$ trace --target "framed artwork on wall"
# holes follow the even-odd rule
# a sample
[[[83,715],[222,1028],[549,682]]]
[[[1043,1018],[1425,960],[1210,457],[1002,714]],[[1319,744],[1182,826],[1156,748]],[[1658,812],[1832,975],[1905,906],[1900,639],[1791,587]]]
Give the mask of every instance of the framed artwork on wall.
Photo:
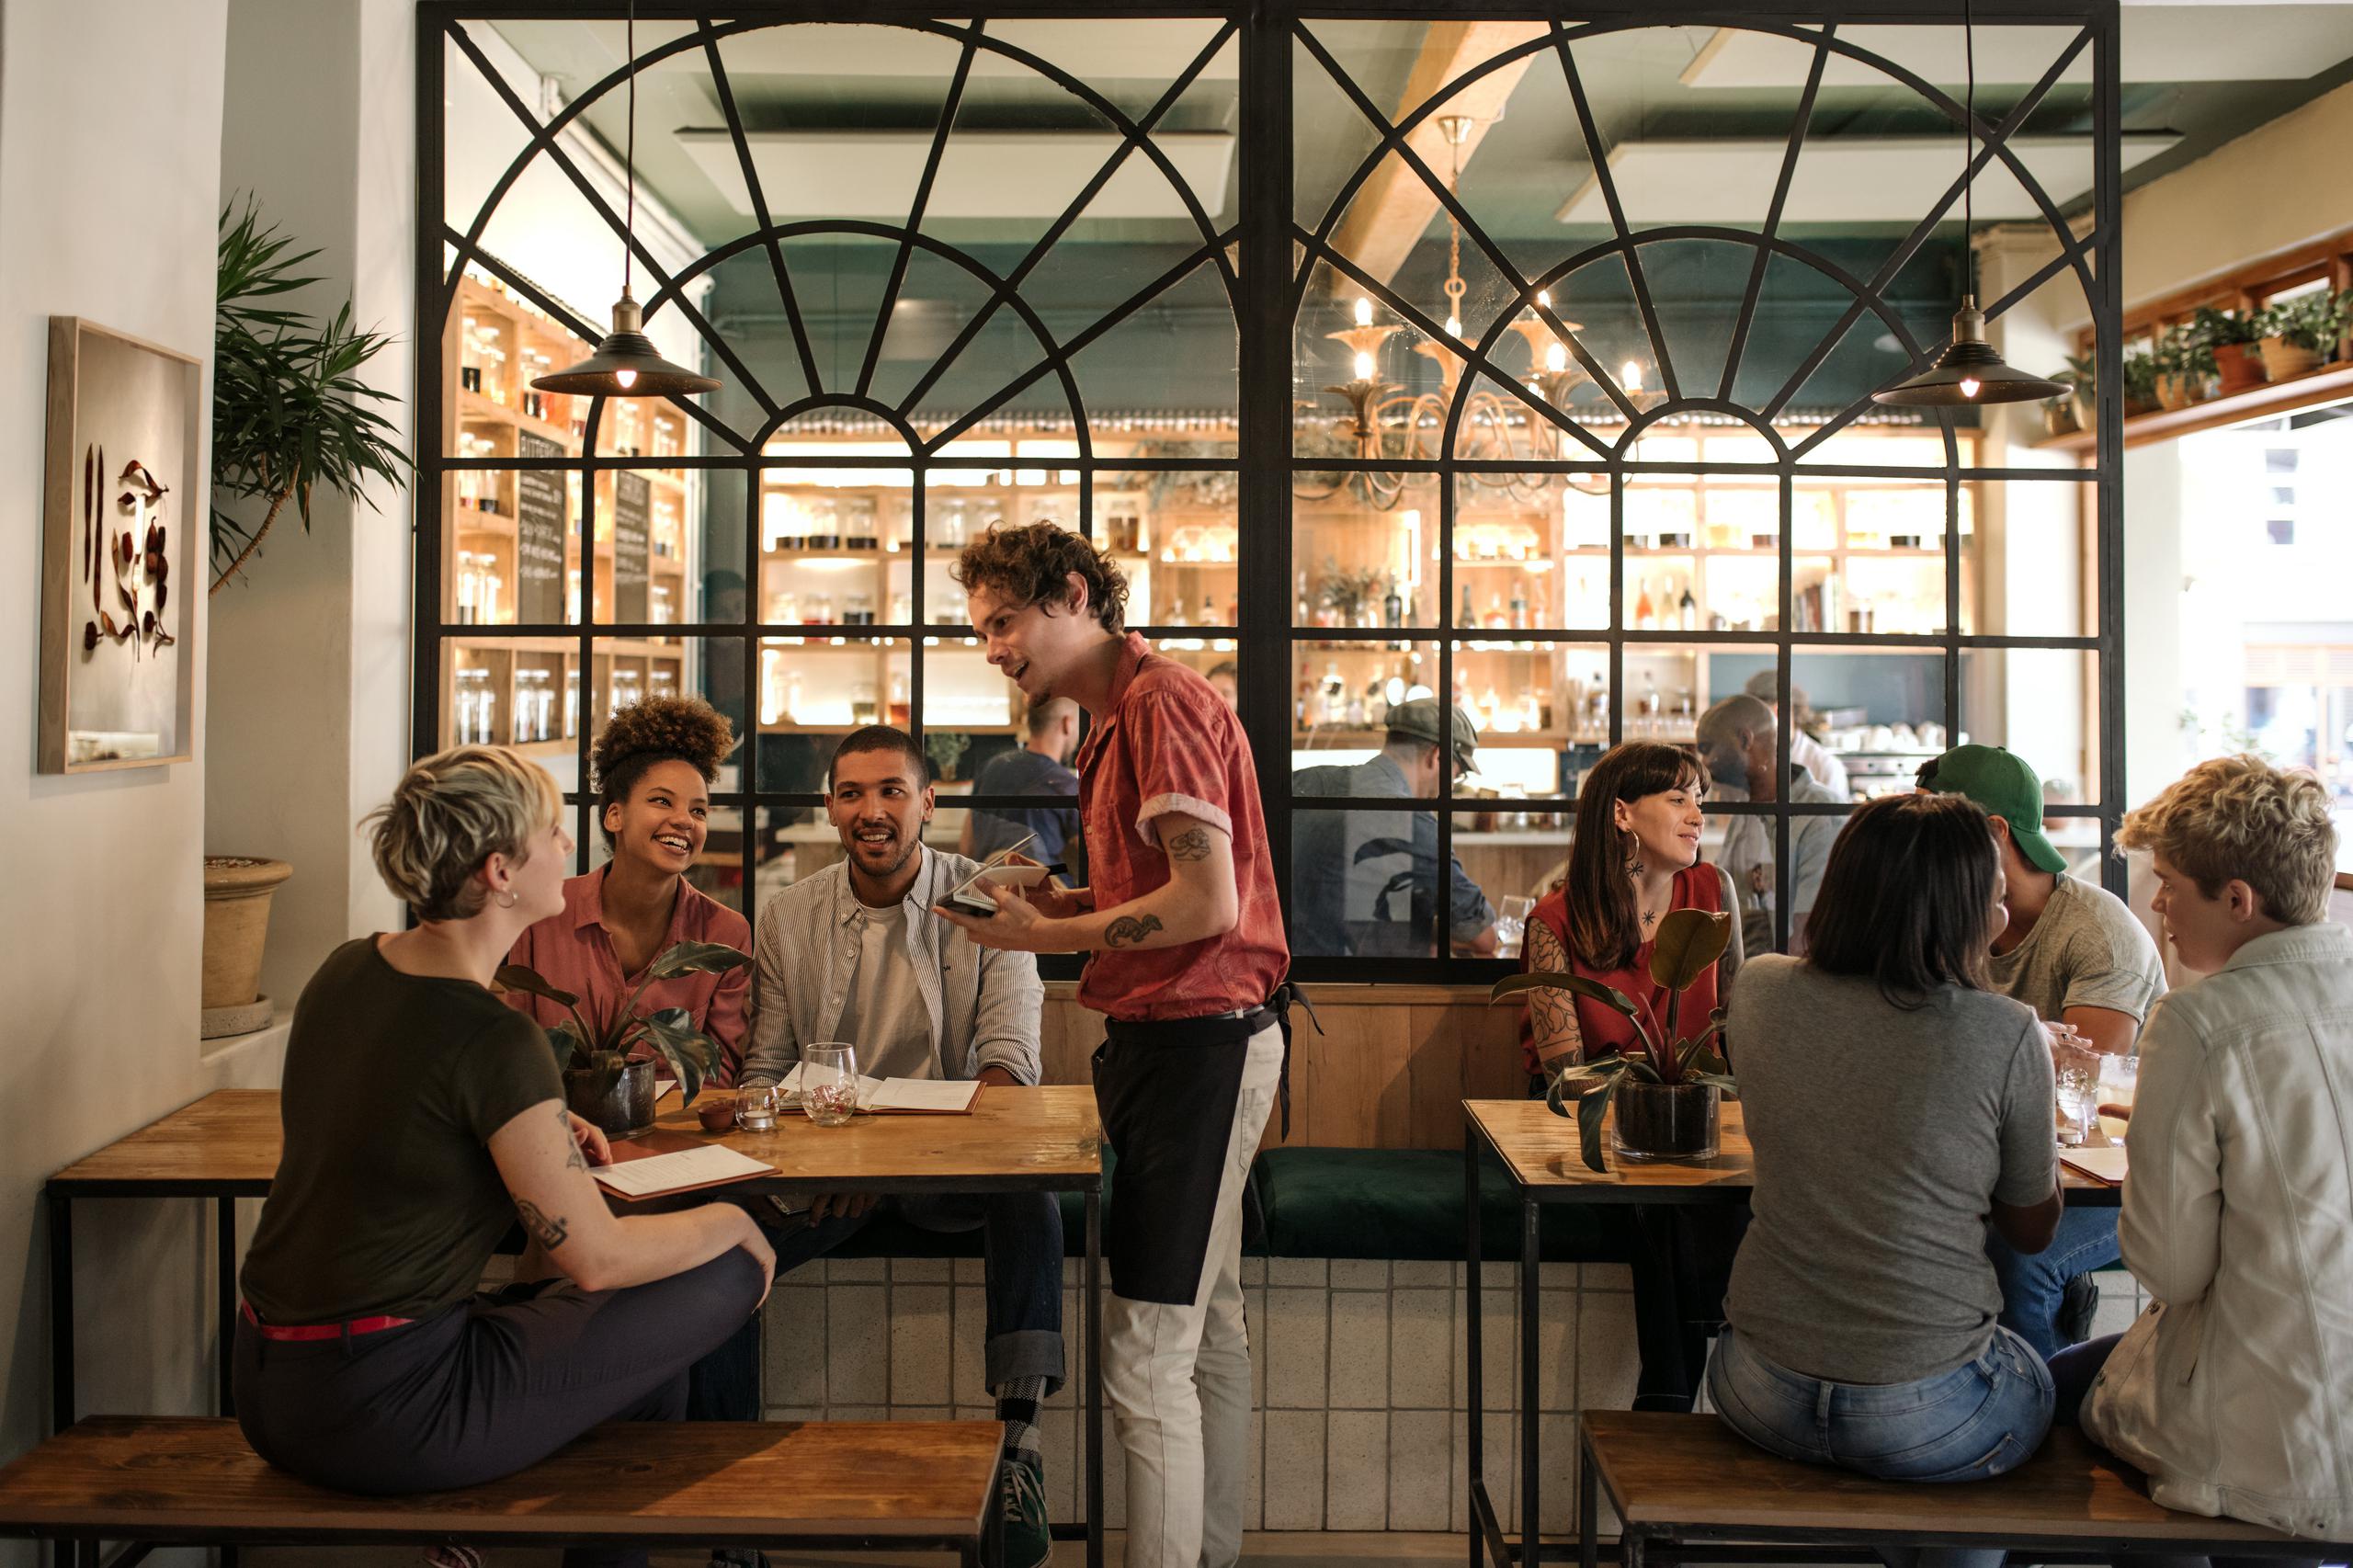
[[[200,595],[192,552],[203,518],[197,508],[200,360],[74,316],[51,317],[43,528],[39,768],[66,774],[191,760],[193,677],[197,666],[192,605]]]

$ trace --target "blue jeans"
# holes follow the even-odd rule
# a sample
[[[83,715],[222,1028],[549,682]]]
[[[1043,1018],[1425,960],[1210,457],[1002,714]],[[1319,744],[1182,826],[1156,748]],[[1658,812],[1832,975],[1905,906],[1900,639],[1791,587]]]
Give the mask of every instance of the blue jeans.
[[[1064,1348],[1062,1329],[1063,1231],[1059,1200],[1050,1192],[923,1194],[885,1198],[862,1216],[832,1218],[815,1225],[783,1218],[763,1199],[751,1207],[776,1253],[776,1278],[830,1252],[890,1208],[921,1229],[944,1233],[984,1231],[985,1380],[993,1392],[1011,1380],[1042,1376],[1050,1397],[1063,1382]],[[759,1419],[762,1401],[758,1380],[759,1314],[689,1370],[687,1418],[691,1421],[751,1421]]]
[[[2116,1266],[2120,1260],[2117,1232],[2119,1210],[2112,1208],[2069,1207],[2063,1210],[2054,1239],[2045,1250],[2032,1255],[2019,1254],[1988,1227],[1985,1251],[1995,1268],[2004,1301],[1998,1323],[2022,1337],[2046,1361],[2071,1343],[2058,1329],[2056,1320],[2067,1283],[2079,1275]]]
[[[1725,1424],[1756,1446],[1790,1460],[1833,1465],[1881,1479],[1923,1482],[1967,1482],[2000,1475],[2029,1458],[2051,1427],[2054,1403],[2054,1383],[2047,1367],[2017,1335],[1997,1326],[1984,1352],[1958,1369],[1911,1382],[1883,1385],[1846,1384],[1821,1380],[1783,1368],[1753,1350],[1729,1326],[1720,1337],[1707,1372],[1710,1393]],[[1958,1568],[1999,1564],[2003,1551],[1941,1548],[1881,1553],[1892,1564],[1935,1563]]]

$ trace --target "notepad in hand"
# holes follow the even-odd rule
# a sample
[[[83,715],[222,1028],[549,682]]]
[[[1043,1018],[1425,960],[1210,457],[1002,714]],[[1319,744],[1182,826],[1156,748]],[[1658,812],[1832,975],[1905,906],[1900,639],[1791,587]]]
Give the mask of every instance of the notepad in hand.
[[[2059,1156],[2062,1162],[2083,1175],[2110,1186],[2122,1184],[2128,1174],[2127,1147],[2121,1143],[2102,1147],[2086,1146],[2062,1148]]]
[[[774,1172],[776,1167],[716,1142],[593,1167],[591,1173],[601,1185],[627,1199],[641,1199],[731,1183]]]

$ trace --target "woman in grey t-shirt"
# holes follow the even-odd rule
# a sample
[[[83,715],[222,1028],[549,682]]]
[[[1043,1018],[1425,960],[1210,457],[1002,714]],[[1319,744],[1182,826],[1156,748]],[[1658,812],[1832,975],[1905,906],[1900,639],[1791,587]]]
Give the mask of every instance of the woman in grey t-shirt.
[[[1987,1223],[2029,1253],[2047,1244],[2059,1215],[2049,1052],[2032,1010],[1986,990],[1985,955],[2001,893],[2001,874],[1982,810],[1961,797],[1916,795],[1880,799],[1855,812],[1832,851],[1813,917],[1809,956],[1753,959],[1733,993],[1727,1030],[1756,1162],[1753,1216],[1732,1276],[1726,1331],[1708,1371],[1710,1393],[1729,1426],[1769,1451],[1890,1479],[1951,1481],[1988,1478],[2012,1468],[2034,1450],[2052,1419],[2052,1382],[2041,1360],[2018,1335],[1996,1324],[2001,1299],[1983,1245]]]

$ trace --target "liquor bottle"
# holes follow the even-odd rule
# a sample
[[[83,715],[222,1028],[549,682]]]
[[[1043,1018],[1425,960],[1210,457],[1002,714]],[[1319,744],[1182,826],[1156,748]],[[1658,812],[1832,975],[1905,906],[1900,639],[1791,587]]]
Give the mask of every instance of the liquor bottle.
[[[1633,625],[1636,630],[1655,630],[1656,613],[1646,581],[1640,584],[1638,597],[1634,609]]]
[[[1680,629],[1686,631],[1697,630],[1698,619],[1697,604],[1687,579],[1677,607],[1677,619]]]
[[[1509,607],[1509,626],[1515,630],[1526,630],[1529,628],[1529,605],[1525,582],[1515,582]]]
[[[1461,593],[1461,603],[1458,619],[1459,627],[1468,630],[1476,630],[1480,624],[1472,601],[1471,589],[1466,583]]]
[[[1490,629],[1502,629],[1509,625],[1499,591],[1491,591],[1489,607],[1483,624]]]
[[[1202,602],[1199,616],[1195,624],[1202,626],[1215,626],[1220,623],[1217,616],[1213,596],[1205,594]]]
[[[1382,602],[1383,625],[1387,628],[1394,629],[1403,626],[1404,604],[1398,592],[1396,580],[1392,578]]]
[[[1346,689],[1336,662],[1328,663],[1322,688],[1323,716],[1325,723],[1337,724],[1344,721],[1346,712]]]
[[[1165,627],[1180,627],[1188,625],[1181,597],[1171,601],[1163,623]]]

